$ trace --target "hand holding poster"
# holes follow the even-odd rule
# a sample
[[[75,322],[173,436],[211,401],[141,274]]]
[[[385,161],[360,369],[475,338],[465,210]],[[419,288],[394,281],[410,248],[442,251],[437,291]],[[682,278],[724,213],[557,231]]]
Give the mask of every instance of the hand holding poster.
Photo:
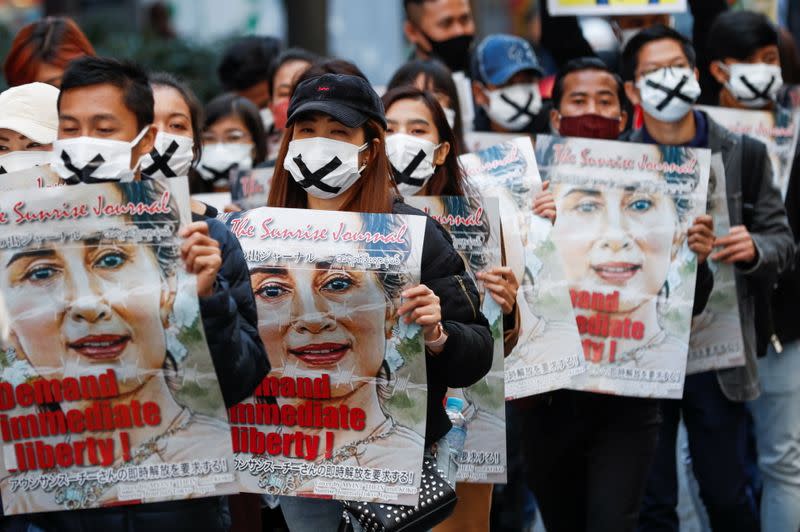
[[[775,184],[781,192],[782,198],[786,196],[793,161],[800,131],[800,110],[781,107],[777,107],[775,111],[743,110],[722,107],[698,106],[697,108],[707,113],[710,118],[729,130],[737,134],[749,135],[765,144],[772,163]]]
[[[247,260],[259,318],[259,329],[272,369],[252,398],[228,410],[242,491],[414,505],[417,501],[424,446],[427,395],[425,353],[421,329],[396,318],[403,290],[419,283],[425,217],[265,208],[225,215],[226,224],[238,238]]]
[[[5,514],[102,507],[108,505],[210,496],[234,491],[230,438],[223,401],[208,350],[199,310],[195,277],[186,273],[180,258],[178,231],[189,220],[187,180],[175,179],[166,184],[157,181],[104,184],[27,190],[0,194],[0,265],[0,288],[11,318],[12,345],[0,362],[0,434],[5,442],[0,483]]]
[[[520,283],[517,307],[519,314],[519,338],[516,346],[505,362],[506,398],[511,399],[532,395],[563,387],[574,374],[584,371],[582,351],[560,259],[550,236],[552,227],[550,221],[532,214],[534,196],[542,188],[530,138],[520,137],[514,140],[471,154],[461,155],[459,159],[471,184],[485,196],[495,196],[499,198],[503,234],[507,264],[512,268]]]
[[[505,483],[507,466],[505,429],[503,317],[501,308],[474,275],[479,272],[502,266],[499,204],[497,198],[435,197],[412,196],[404,198],[406,203],[424,211],[451,233],[455,249],[460,253],[469,272],[481,292],[481,310],[489,322],[494,342],[493,362],[490,372],[477,383],[467,388],[448,390],[448,396],[461,397],[466,405],[462,411],[466,419],[467,434],[464,449],[458,461],[458,481],[486,483]]]
[[[745,354],[733,265],[714,261],[709,256],[708,261],[714,277],[714,285],[706,306],[701,314],[693,318],[687,366],[687,375],[710,370],[741,366],[745,364]],[[708,212],[713,217],[715,233],[719,235],[729,234],[730,228],[730,220],[727,201],[725,173],[721,155],[716,153],[711,157],[708,200]]]
[[[687,0],[547,0],[548,9],[552,16],[568,16],[581,15],[594,16],[678,13],[687,12]]]
[[[274,167],[269,167],[265,168],[257,168],[248,170],[232,171],[230,177],[230,192],[232,201],[243,210],[254,209],[266,205],[272,178]]]
[[[543,136],[537,138],[536,154],[543,176],[550,180],[557,211],[553,236],[564,265],[584,351],[589,368],[586,374],[576,376],[571,386],[576,389],[634,396],[676,398],[681,396],[685,372],[698,258],[688,249],[687,232],[696,217],[705,211],[706,191],[709,175],[710,150]]]

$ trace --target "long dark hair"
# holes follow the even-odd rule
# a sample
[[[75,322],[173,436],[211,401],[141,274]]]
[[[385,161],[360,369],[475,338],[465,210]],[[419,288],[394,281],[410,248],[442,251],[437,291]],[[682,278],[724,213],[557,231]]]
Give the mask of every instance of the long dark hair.
[[[461,154],[465,145],[463,125],[459,98],[456,86],[452,78],[452,73],[446,65],[437,59],[418,59],[407,62],[394,73],[387,87],[387,91],[401,86],[416,85],[418,78],[422,77],[423,89],[434,93],[439,92],[447,96],[451,103],[451,107],[455,112],[455,119],[453,128],[458,145],[456,151]]]
[[[458,161],[459,149],[454,132],[449,126],[442,108],[433,94],[428,91],[423,91],[413,86],[401,86],[387,92],[383,97],[384,108],[388,111],[391,105],[399,100],[409,99],[423,103],[430,113],[438,132],[440,143],[449,142],[450,150],[443,164],[436,167],[433,175],[427,185],[427,195],[438,196],[459,196],[468,195],[468,185],[465,179],[464,173]]]
[[[353,186],[355,193],[353,198],[340,209],[344,211],[372,213],[390,213],[395,196],[399,195],[391,177],[391,168],[385,148],[385,131],[381,124],[369,118],[366,123],[362,126],[371,156],[359,179]],[[297,184],[284,167],[283,162],[294,134],[294,123],[286,128],[277,157],[267,205],[273,207],[298,208],[308,208],[307,193],[301,186]],[[372,143],[376,138],[379,142],[377,146]]]

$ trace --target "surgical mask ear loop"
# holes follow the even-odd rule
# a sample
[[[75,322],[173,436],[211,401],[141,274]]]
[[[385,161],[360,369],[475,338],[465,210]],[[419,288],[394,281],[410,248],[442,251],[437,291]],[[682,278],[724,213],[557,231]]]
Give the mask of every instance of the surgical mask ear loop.
[[[359,154],[366,150],[369,144],[368,140],[358,148],[358,152]],[[366,161],[358,170],[359,176],[363,171],[367,165]]]

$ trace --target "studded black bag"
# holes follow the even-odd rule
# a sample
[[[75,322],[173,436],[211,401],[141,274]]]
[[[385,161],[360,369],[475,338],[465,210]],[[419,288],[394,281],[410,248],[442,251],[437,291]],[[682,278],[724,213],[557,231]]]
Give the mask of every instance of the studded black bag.
[[[416,506],[394,505],[388,504],[344,501],[345,511],[349,518],[358,522],[365,532],[420,532],[429,530],[446,519],[453,513],[457,500],[455,490],[446,480],[443,472],[436,466],[436,460],[426,453],[423,462],[419,501]]]

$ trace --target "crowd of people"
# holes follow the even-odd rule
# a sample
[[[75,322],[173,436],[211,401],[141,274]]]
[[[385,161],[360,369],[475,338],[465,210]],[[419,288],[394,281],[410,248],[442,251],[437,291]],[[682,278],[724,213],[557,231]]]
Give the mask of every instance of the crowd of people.
[[[670,16],[614,18],[619,44],[616,53],[595,53],[575,18],[533,14],[544,32],[536,42],[501,33],[476,39],[476,21],[467,0],[404,0],[404,34],[414,49],[408,62],[399,66],[386,87],[373,87],[357,66],[343,58],[322,57],[268,37],[241,37],[223,52],[217,73],[225,92],[203,105],[186,82],[169,72],[151,72],[122,58],[99,57],[74,20],[49,16],[20,30],[3,64],[8,89],[0,95],[0,171],[8,174],[47,164],[67,184],[188,177],[192,194],[226,190],[231,171],[274,167],[266,206],[357,213],[423,214],[402,199],[414,196],[470,196],[475,192],[459,163],[471,131],[524,135],[544,134],[708,149],[722,157],[731,229],[721,234],[707,214],[688,221],[687,241],[699,264],[692,315],[703,312],[715,281],[707,259],[734,266],[737,300],[745,348],[744,366],[687,375],[682,398],[671,401],[560,389],[507,403],[508,485],[458,483],[456,512],[434,530],[521,530],[531,526],[531,494],[547,532],[679,530],[677,438],[681,420],[686,427],[693,474],[699,489],[698,510],[712,531],[800,531],[800,326],[793,317],[793,305],[800,297],[800,162],[794,161],[784,199],[776,186],[765,145],[725,129],[695,104],[770,111],[797,106],[794,79],[796,53],[793,37],[760,13],[729,10],[726,0],[690,2],[696,20],[691,40],[671,27]],[[448,388],[464,388],[481,380],[491,368],[492,341],[489,323],[479,310],[481,297],[449,235],[427,217],[419,282],[403,293],[398,313],[421,327],[426,349],[428,399],[424,446],[430,449],[451,427],[443,402]],[[226,407],[248,398],[280,358],[260,331],[258,307],[242,248],[211,205],[192,199],[192,222],[183,229],[180,257],[196,278],[203,326]],[[1,517],[0,529],[12,531],[157,530],[338,530],[343,510],[342,502],[300,497],[272,499],[243,495]],[[507,265],[478,273],[477,280],[502,309],[506,355],[514,348],[519,332],[518,292],[521,281]],[[13,317],[30,307],[1,279],[0,288],[12,317],[11,342],[20,354],[45,329],[23,330]],[[560,204],[545,184],[529,209],[555,224]],[[77,294],[63,320],[90,321],[104,314],[81,306]],[[161,449],[162,453],[191,453],[191,441],[185,449]],[[420,438],[410,431],[391,445]]]

